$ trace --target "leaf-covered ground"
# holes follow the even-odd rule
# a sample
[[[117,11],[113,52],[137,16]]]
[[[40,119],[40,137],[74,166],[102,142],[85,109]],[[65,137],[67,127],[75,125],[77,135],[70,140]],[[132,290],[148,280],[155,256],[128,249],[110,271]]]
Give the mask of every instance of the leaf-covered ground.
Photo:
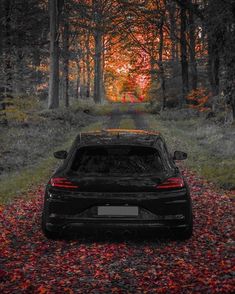
[[[184,173],[190,183],[193,201],[194,217],[194,235],[190,240],[182,242],[161,239],[157,240],[149,239],[138,241],[131,239],[127,241],[99,241],[87,242],[83,240],[59,241],[49,241],[42,234],[40,227],[40,217],[42,208],[43,192],[43,187],[39,187],[36,192],[31,192],[31,200],[20,199],[2,208],[0,212],[0,293],[41,293],[180,293],[233,293],[235,289],[233,270],[234,260],[232,255],[234,247],[232,236],[234,210],[231,201],[225,192],[215,190],[212,184],[205,181],[186,169]]]

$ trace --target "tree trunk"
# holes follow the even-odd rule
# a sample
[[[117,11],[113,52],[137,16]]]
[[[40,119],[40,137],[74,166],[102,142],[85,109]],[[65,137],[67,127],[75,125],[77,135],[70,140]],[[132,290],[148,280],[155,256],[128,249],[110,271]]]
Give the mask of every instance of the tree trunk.
[[[16,44],[15,47],[15,53],[14,72],[14,92],[16,95],[20,95],[23,94],[26,84],[25,85],[24,72],[24,61],[23,63],[24,56],[22,40],[23,37],[21,31],[19,30],[17,30],[17,26],[20,24],[20,20],[19,17],[16,17],[14,28],[15,31],[14,38]]]
[[[0,61],[2,64],[4,59],[3,57],[4,49],[3,51],[4,35],[3,23],[4,15],[4,4],[1,0],[0,2]],[[3,97],[4,91],[4,85],[1,84],[0,87],[0,104]],[[1,68],[0,73],[2,79],[3,76],[3,72]]]
[[[62,99],[64,100],[65,106],[65,107],[69,107],[69,92],[68,94],[69,86],[69,28],[68,19],[65,18],[64,20],[63,33],[63,70],[62,75],[63,73],[62,84]]]
[[[211,87],[211,91],[213,96],[217,96],[219,93],[219,69],[220,65],[219,50],[216,42],[214,37],[208,36],[208,71],[209,79]]]
[[[37,51],[39,50],[34,50],[33,52],[33,56],[32,60],[34,68],[35,74],[35,82],[33,86],[34,88],[35,93],[37,93],[37,87],[40,83],[40,79],[41,80],[39,67],[41,63],[41,57],[40,52]]]
[[[24,85],[25,87],[24,80],[24,70],[23,57],[23,53],[21,48],[20,47],[16,49],[16,58],[14,72],[14,92],[16,95],[20,95],[24,93]]]
[[[58,1],[56,0],[49,0],[49,4],[50,24],[50,67],[49,88],[49,98],[48,105],[49,109],[59,108],[59,18]]]
[[[164,110],[166,107],[166,102],[165,85],[165,77],[163,63],[163,49],[164,41],[163,26],[164,22],[162,17],[159,31],[160,38],[159,49],[159,70],[161,83],[162,95],[162,105],[161,109]]]
[[[76,84],[76,99],[78,100],[80,96],[80,77],[78,74]]]
[[[170,26],[170,30],[171,48],[171,55],[172,61],[176,61],[177,57],[177,40],[176,35],[177,31],[176,26],[176,5],[174,2],[170,1],[169,0],[168,7],[169,14]]]
[[[102,69],[102,34],[98,29],[95,33],[95,51],[94,77],[94,99],[95,103],[101,103],[102,97],[102,82],[103,78]]]
[[[226,21],[224,24],[225,30],[224,34],[226,35],[225,41],[226,40],[223,44],[223,52],[222,54],[223,62],[225,66],[225,80],[222,86],[226,99],[226,103],[231,104],[233,119],[234,122],[235,120],[235,36],[234,32],[235,16],[235,9],[230,9],[232,8],[232,4],[226,4],[229,5],[227,9],[231,12],[230,13],[226,19]]]
[[[186,8],[187,0],[183,0],[181,1],[180,14],[181,26],[180,33],[180,37],[181,57],[182,77],[182,96],[180,100],[180,106],[184,105],[186,101],[186,97],[188,93],[189,89],[188,72],[188,65],[187,50],[186,33],[187,23]]]
[[[195,43],[195,27],[194,16],[191,6],[189,9],[189,32],[190,46],[189,50],[190,56],[190,63],[191,75],[191,79],[192,89],[195,90],[197,89],[197,82],[198,78],[197,71],[196,52]],[[194,4],[190,3],[192,7],[192,5]],[[191,1],[193,0],[189,0]]]
[[[91,76],[91,72],[90,55],[90,47],[89,49],[90,43],[90,31],[87,36],[86,43],[86,64],[87,80],[86,93],[86,97],[89,98],[90,98],[90,90]]]
[[[102,57],[101,61],[102,63],[101,70],[102,68],[101,77],[102,75],[101,82],[101,94],[102,100],[104,100],[106,96],[105,81],[105,49],[104,51],[105,45],[105,40],[103,35],[102,38]]]
[[[3,29],[3,23],[2,19],[4,14],[3,13],[4,9],[3,8],[3,4],[0,0],[0,58],[2,57],[3,49],[3,32],[4,34]]]
[[[83,56],[82,60],[81,75],[81,88],[80,95],[82,99],[85,99],[86,98],[86,94],[87,78],[86,67],[86,63],[85,56]]]
[[[4,68],[5,80],[4,87],[4,91],[5,97],[11,97],[12,95],[12,57],[11,59],[12,51],[12,46],[11,27],[12,20],[11,17],[11,1],[9,0],[4,1],[5,7],[5,36],[4,55],[4,62],[5,60]]]
[[[76,99],[78,100],[80,96],[80,89],[81,91],[80,86],[81,86],[80,83],[81,67],[80,64],[80,60],[78,59],[76,60],[77,68],[77,74],[76,89]]]

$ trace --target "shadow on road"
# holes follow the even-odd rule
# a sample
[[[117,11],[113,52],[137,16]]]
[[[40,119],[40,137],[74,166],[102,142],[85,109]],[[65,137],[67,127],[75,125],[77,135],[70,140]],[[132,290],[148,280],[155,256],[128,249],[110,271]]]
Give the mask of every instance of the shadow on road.
[[[107,244],[108,243],[123,243],[123,242],[142,245],[147,243],[148,244],[156,244],[167,243],[171,242],[176,239],[169,232],[157,231],[150,231],[146,230],[138,231],[121,230],[119,231],[96,231],[87,233],[87,232],[74,233],[70,233],[64,236],[62,239],[68,241],[77,241],[84,244],[103,243]]]

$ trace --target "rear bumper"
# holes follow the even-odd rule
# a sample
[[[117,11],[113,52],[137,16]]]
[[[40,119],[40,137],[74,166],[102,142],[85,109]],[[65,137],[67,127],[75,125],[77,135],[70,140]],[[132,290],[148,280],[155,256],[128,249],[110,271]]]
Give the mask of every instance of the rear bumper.
[[[177,228],[181,229],[189,227],[192,217],[192,210],[190,197],[186,189],[182,189],[177,191],[165,192],[159,194],[153,193],[127,193],[123,194],[91,193],[83,193],[71,195],[54,194],[47,192],[45,197],[44,210],[44,224],[47,230],[52,232],[67,231],[76,231],[81,230],[87,232],[97,230],[122,230],[149,230],[154,229],[165,230]],[[98,217],[96,208],[100,205],[106,205],[107,203],[110,205],[134,205],[139,207],[141,212],[138,217]]]
[[[186,229],[190,226],[187,224],[174,224],[155,222],[146,222],[146,223],[138,221],[138,222],[115,222],[88,222],[82,221],[72,222],[66,221],[62,224],[46,223],[46,228],[48,231],[55,232],[67,231],[71,232],[78,231],[86,232],[103,231],[119,231],[132,230],[136,231],[147,230],[162,230],[177,229],[175,228],[182,229]]]

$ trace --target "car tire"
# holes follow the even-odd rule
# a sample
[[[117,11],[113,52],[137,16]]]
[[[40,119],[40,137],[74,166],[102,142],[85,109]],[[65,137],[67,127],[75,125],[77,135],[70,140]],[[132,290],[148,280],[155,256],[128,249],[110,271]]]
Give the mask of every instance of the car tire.
[[[192,218],[191,218],[187,228],[180,229],[178,228],[174,229],[174,231],[172,231],[172,235],[174,240],[180,240],[182,241],[187,240],[191,238],[193,234],[193,223]]]
[[[193,231],[191,226],[186,229],[178,231],[176,236],[177,240],[182,240],[182,241],[190,239],[192,236]]]
[[[46,227],[46,217],[44,212],[42,215],[42,224],[41,222],[42,231],[45,237],[49,239],[56,240],[61,238],[61,233],[59,232],[49,231]]]

